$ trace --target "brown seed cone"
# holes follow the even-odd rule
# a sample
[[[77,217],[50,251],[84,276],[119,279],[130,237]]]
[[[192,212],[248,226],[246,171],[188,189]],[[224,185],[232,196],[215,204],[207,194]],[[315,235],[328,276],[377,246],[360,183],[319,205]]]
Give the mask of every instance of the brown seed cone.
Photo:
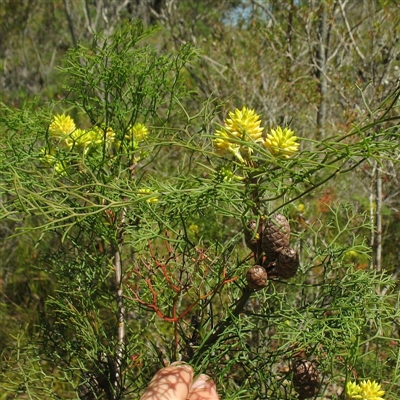
[[[289,245],[290,233],[290,226],[288,221],[284,215],[280,214],[274,214],[265,224],[263,231],[262,238],[262,249],[266,256],[268,261],[273,261],[277,258],[279,253],[281,249]]]
[[[247,223],[247,224],[245,228],[245,234],[244,232],[245,242],[249,249],[255,253],[257,252],[258,244],[260,240],[260,236],[257,231],[258,225],[256,220],[252,220]]]
[[[285,247],[279,252],[278,257],[276,261],[276,265],[273,269],[273,273],[283,279],[288,279],[294,276],[297,272],[299,265],[299,259],[297,251],[294,249],[289,247]]]
[[[320,376],[314,364],[312,362],[302,359],[293,362],[292,366],[293,374],[293,382],[294,388],[299,395],[299,399],[308,399],[314,397],[318,393],[320,385]]]
[[[246,275],[246,279],[250,288],[253,289],[259,290],[263,288],[267,285],[268,275],[266,271],[262,266],[258,265],[254,265],[247,271]]]

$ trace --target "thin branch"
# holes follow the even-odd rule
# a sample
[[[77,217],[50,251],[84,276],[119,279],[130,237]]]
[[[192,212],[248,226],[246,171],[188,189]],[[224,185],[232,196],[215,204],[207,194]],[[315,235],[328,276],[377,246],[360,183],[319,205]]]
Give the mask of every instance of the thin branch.
[[[119,398],[119,393],[122,387],[122,371],[125,352],[125,317],[124,298],[122,278],[123,278],[122,269],[121,252],[121,248],[123,236],[123,228],[126,216],[126,210],[124,209],[122,213],[118,235],[116,247],[114,255],[114,263],[115,277],[116,293],[117,313],[118,323],[117,344],[115,364],[115,376],[111,378],[114,379],[114,399]]]
[[[93,34],[95,33],[95,29],[94,29],[90,13],[89,2],[88,0],[84,0],[83,9],[87,28],[90,33]]]
[[[375,239],[375,221],[374,204],[375,196],[373,188],[374,184],[375,176],[376,162],[373,169],[373,170],[371,174],[371,181],[369,191],[369,207],[371,231],[370,242],[370,246],[373,250],[374,249]],[[374,264],[374,256],[372,256],[370,260],[370,269],[372,269]]]
[[[319,37],[317,53],[317,60],[318,68],[317,72],[319,83],[319,89],[320,99],[317,112],[317,125],[320,137],[325,138],[325,125],[327,105],[327,93],[328,89],[327,80],[327,64],[329,44],[327,13],[327,6],[325,2],[321,2],[320,23],[318,35]]]
[[[376,189],[376,269],[379,274],[382,269],[381,265],[382,257],[382,203],[383,199],[382,188],[382,171],[380,167],[377,168]]]
[[[77,41],[74,28],[72,15],[71,14],[68,0],[64,0],[64,2],[65,10],[68,22],[68,24],[71,35],[74,48],[78,47],[77,46]]]
[[[344,8],[347,2],[343,3],[342,1],[339,1],[339,4],[344,21],[351,41],[357,54],[358,54],[362,61],[363,60],[364,62],[365,57],[357,45],[354,38],[346,13]]]
[[[279,25],[276,19],[273,14],[270,10],[267,5],[261,3],[255,0],[251,0],[251,3],[259,8],[266,13],[271,20],[273,24],[278,26],[279,28]]]
[[[190,361],[194,362],[206,351],[212,346],[229,326],[233,323],[234,319],[238,317],[241,312],[242,312],[251,296],[255,291],[247,286],[243,289],[242,295],[238,301],[237,300],[236,306],[229,317],[224,320],[220,321],[213,330],[211,334],[208,338],[194,354]]]

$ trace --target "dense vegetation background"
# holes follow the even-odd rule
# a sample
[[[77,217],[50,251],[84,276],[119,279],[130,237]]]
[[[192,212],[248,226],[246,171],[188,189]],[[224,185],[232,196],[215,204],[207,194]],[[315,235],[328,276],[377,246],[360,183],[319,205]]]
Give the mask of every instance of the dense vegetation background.
[[[303,398],[344,399],[346,381],[377,380],[386,392],[384,399],[400,398],[398,282],[399,267],[399,142],[400,6],[397,1],[137,0],[0,0],[0,141],[1,151],[0,344],[1,362],[0,399],[138,398],[156,370],[178,359],[188,360],[197,371],[213,375],[223,399],[288,399]],[[248,291],[245,276],[254,259],[243,238],[248,220],[265,218],[279,211],[291,223],[291,244],[300,256],[300,269],[294,278],[271,280],[262,291]],[[251,108],[261,117],[265,133],[279,125],[289,126],[300,140],[300,151],[292,158],[282,159],[254,146],[253,162],[245,165],[217,155],[211,140],[234,109]],[[48,130],[56,114],[71,115],[79,129],[104,129],[104,145],[89,152],[58,147]],[[311,397],[303,397],[294,377],[296,361],[308,360],[318,372],[318,387]],[[135,123],[146,125],[149,135],[141,144],[125,138]],[[63,172],[43,163],[43,156],[55,156]],[[110,127],[115,132],[111,148],[106,140]]]

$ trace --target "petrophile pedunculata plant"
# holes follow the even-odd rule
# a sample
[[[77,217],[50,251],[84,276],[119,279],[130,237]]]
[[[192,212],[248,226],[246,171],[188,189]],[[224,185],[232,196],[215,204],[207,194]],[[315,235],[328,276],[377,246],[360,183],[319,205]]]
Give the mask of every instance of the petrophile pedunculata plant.
[[[65,59],[66,99],[41,110],[16,111],[5,107],[1,125],[7,135],[0,148],[5,178],[1,188],[8,200],[2,203],[2,218],[18,220],[20,233],[40,232],[38,266],[55,282],[56,291],[46,299],[42,314],[40,339],[34,342],[36,358],[19,346],[14,366],[3,373],[6,393],[26,392],[33,398],[121,399],[140,396],[156,370],[179,359],[190,363],[197,372],[212,375],[223,398],[314,398],[325,394],[338,397],[347,386],[348,396],[360,396],[363,392],[382,396],[375,369],[365,367],[362,361],[381,345],[370,338],[365,327],[379,329],[374,337],[386,343],[399,316],[392,306],[393,296],[380,297],[377,287],[390,287],[392,281],[386,274],[358,267],[348,255],[355,253],[368,258],[369,249],[364,236],[371,224],[363,212],[346,203],[329,204],[324,218],[312,211],[315,192],[374,158],[388,157],[397,151],[397,143],[384,133],[371,135],[371,122],[362,124],[345,135],[316,141],[299,134],[293,126],[273,126],[253,108],[239,103],[234,110],[226,110],[217,98],[198,105],[196,93],[186,88],[197,54],[186,45],[177,52],[165,54],[151,45],[151,37],[140,24],[132,24],[108,37],[99,34],[90,46],[79,46]],[[345,385],[354,379],[362,383]],[[362,352],[368,342],[370,350]]]

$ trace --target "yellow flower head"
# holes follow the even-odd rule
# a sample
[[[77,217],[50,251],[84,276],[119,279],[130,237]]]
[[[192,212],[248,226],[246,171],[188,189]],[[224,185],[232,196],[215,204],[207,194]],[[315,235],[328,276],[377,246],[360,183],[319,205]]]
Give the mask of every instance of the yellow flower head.
[[[357,384],[354,382],[349,381],[346,385],[346,398],[349,400],[357,399],[361,399],[362,398],[360,394],[361,392],[361,387]]]
[[[69,135],[76,130],[76,127],[74,121],[70,116],[63,114],[62,115],[58,114],[59,115],[55,115],[49,127],[49,132],[54,138],[62,139]]]
[[[106,142],[110,143],[114,141],[115,139],[115,133],[112,127],[107,127],[103,132],[103,134],[105,130],[105,134]]]
[[[64,140],[69,148],[76,147],[85,147],[91,144],[91,139],[89,134],[90,133],[79,128],[75,130]]]
[[[66,170],[64,164],[59,161],[57,161],[53,166],[55,173],[61,176],[66,174]]]
[[[297,205],[297,210],[299,213],[303,213],[305,209],[305,205],[302,203],[301,203]]]
[[[93,145],[100,145],[103,141],[104,135],[104,131],[100,128],[97,126],[93,127],[87,131],[87,136],[86,138],[87,142]]]
[[[200,230],[198,225],[196,224],[191,224],[188,229],[192,234],[196,235],[199,233],[199,229]]]
[[[48,151],[47,149],[43,148],[42,150],[41,148],[40,160],[46,167],[50,167],[54,165],[57,161],[57,159],[54,155],[55,153],[56,152],[52,150]]]
[[[229,112],[229,118],[225,120],[225,127],[228,132],[233,136],[239,139],[244,140],[249,140],[249,137],[256,142],[263,140],[261,139],[263,128],[260,127],[261,122],[260,118],[253,109],[248,109],[247,107],[243,107],[242,110],[237,109],[233,112]]]
[[[249,141],[262,142],[262,134],[263,128],[260,127],[261,121],[259,115],[256,114],[254,110],[243,107],[242,110],[237,109],[233,112],[229,112],[229,118],[224,121],[224,128],[215,132],[215,138],[213,141],[217,151],[222,154],[226,154],[230,153],[235,155],[241,162],[245,162],[243,157],[247,158],[251,155],[252,149],[245,145],[237,143],[237,140],[251,142]]]
[[[142,141],[146,139],[149,133],[148,129],[145,125],[140,123],[136,123],[134,126],[129,129],[128,133],[125,138],[128,140],[134,140],[139,142]]]
[[[263,144],[273,155],[277,156],[281,156],[285,158],[289,158],[289,157],[298,151],[299,144],[297,142],[297,138],[292,130],[286,127],[283,130],[279,125],[275,130],[271,128],[271,132],[267,136]]]
[[[87,134],[85,138],[86,145],[99,145],[103,143],[104,137],[105,139],[107,144],[109,144],[115,140],[115,133],[111,127],[104,128],[104,127],[95,126],[87,132]]]
[[[360,383],[363,399],[368,400],[385,400],[380,396],[384,396],[385,391],[381,390],[381,385],[374,381],[371,382],[370,380],[366,381],[364,379],[364,381]]]
[[[371,382],[370,380],[366,381],[364,380],[358,385],[352,382],[348,382],[346,386],[346,394],[348,400],[358,399],[365,400],[385,400],[380,396],[384,395],[385,391],[381,390],[381,385],[374,381]]]

